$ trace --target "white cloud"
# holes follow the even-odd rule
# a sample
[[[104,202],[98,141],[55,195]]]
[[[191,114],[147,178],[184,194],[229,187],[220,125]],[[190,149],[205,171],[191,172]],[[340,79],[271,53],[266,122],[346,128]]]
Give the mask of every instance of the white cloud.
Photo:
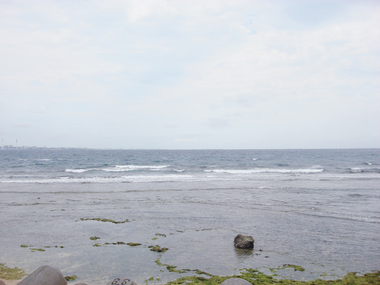
[[[14,122],[31,122],[36,134],[50,132],[52,145],[57,144],[58,137],[72,145],[77,141],[90,147],[175,147],[180,141],[190,148],[238,147],[337,147],[378,145],[375,139],[365,141],[378,125],[379,89],[378,81],[379,59],[379,5],[373,2],[313,1],[160,1],[22,2],[0,2],[0,34],[0,52],[4,55],[0,59],[0,127],[11,135]],[[109,140],[99,140],[99,134],[114,138],[120,145],[109,145]],[[41,139],[30,144],[49,145],[47,136],[40,135]],[[203,140],[186,137],[190,133],[201,136]]]

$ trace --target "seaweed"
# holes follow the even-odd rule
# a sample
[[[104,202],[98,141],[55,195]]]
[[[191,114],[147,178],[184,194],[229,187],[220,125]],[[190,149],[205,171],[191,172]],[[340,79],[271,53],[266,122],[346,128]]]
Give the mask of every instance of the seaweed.
[[[158,259],[155,261],[157,265],[161,266],[166,267],[166,269],[170,272],[182,273],[186,273],[187,272],[191,270],[186,269],[180,270],[176,269],[177,267],[178,266],[174,266],[167,264],[162,264],[160,261],[160,259]]]
[[[272,275],[267,275],[255,269],[247,269],[241,269],[241,275],[223,276],[211,275],[211,277],[207,278],[199,276],[185,276],[177,279],[173,281],[168,282],[167,285],[192,284],[217,285],[221,284],[224,281],[231,278],[240,278],[246,280],[252,284],[272,285],[272,284],[295,285],[371,285],[380,285],[380,271],[364,274],[363,276],[359,276],[354,272],[349,273],[341,279],[333,280],[323,280],[319,279],[312,281],[300,281],[288,279],[274,279]]]
[[[46,250],[39,248],[30,248],[31,252],[40,251],[40,252],[44,252]]]
[[[0,279],[11,280],[18,280],[27,275],[24,271],[24,270],[17,267],[13,268],[10,268],[6,266],[2,263],[0,263]]]
[[[277,268],[270,268],[270,271],[273,272],[275,271],[284,269],[289,268],[293,268],[295,272],[296,271],[305,271],[305,268],[301,267],[303,266],[288,264],[284,264],[284,265]]]
[[[64,277],[66,281],[73,281],[77,279],[77,276],[75,275],[71,275],[73,276],[66,276]]]
[[[127,245],[132,246],[138,246],[142,244],[140,243],[129,242],[128,244],[127,242]]]
[[[165,252],[170,249],[163,247],[161,247],[158,245],[154,246],[149,246],[149,247],[151,251],[161,252]]]
[[[106,219],[94,218],[88,219],[90,218],[80,218],[81,221],[88,221],[90,220],[104,222],[109,222],[111,223],[118,224],[130,222],[128,219],[127,219],[123,221],[117,221],[110,219]]]
[[[100,239],[100,237],[94,236],[93,236],[89,238],[91,239],[89,240],[95,240]]]
[[[194,273],[199,275],[203,274],[209,276],[213,276],[213,275],[204,271],[202,271],[198,269],[192,271],[196,272]]]

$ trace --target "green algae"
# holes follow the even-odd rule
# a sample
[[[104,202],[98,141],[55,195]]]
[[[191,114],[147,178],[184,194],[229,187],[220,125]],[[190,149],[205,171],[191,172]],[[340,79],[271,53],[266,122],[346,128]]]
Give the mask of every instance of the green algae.
[[[165,234],[164,234],[157,233],[154,235],[159,236],[167,237],[166,236]]]
[[[165,268],[170,272],[181,273],[185,273],[189,271],[191,270],[185,269],[180,270],[176,269],[177,267],[178,266],[174,266],[167,264],[162,264],[160,261],[160,259],[158,259],[154,262],[158,265],[163,267],[167,267]]]
[[[41,252],[45,251],[44,249],[40,248],[34,248],[33,245],[22,245],[19,247],[24,248],[31,248],[29,249],[33,252],[37,251],[41,251]],[[64,246],[44,246],[44,248],[64,248]]]
[[[19,246],[22,248],[26,248],[30,247],[31,252],[40,251],[40,252],[44,252],[45,250],[41,248],[33,248],[33,247],[31,244],[30,246],[24,245]],[[45,248],[48,248],[46,245]]]
[[[151,251],[160,252],[165,252],[170,249],[163,247],[161,247],[158,245],[154,246],[149,246],[149,247]]]
[[[109,245],[126,245],[126,243],[125,242],[117,241],[119,242],[115,242],[109,243],[111,242],[106,242],[103,244],[104,246]],[[127,245],[132,246],[137,246],[142,244],[139,243],[127,243]],[[97,243],[92,246],[97,247],[99,247],[103,245],[99,243],[98,243]]]
[[[143,244],[139,243],[130,242],[128,243],[127,244],[127,245],[132,246],[138,246]]]
[[[200,269],[196,269],[195,271],[194,269],[195,274],[201,275],[201,274],[209,276],[213,276],[213,275],[204,271],[198,270]]]
[[[293,268],[295,272],[296,271],[305,271],[305,270],[302,266],[289,264],[284,264],[284,265],[277,268],[270,268],[270,271],[273,272],[279,270],[290,268]]]
[[[284,264],[283,266],[284,270],[286,268],[293,268],[295,272],[296,271],[304,271],[306,270],[302,267],[297,265],[288,264]]]
[[[214,275],[198,269],[193,270],[187,269],[178,270],[176,266],[161,263],[160,259],[156,259],[156,264],[166,268],[169,272],[182,273],[187,273],[192,270],[197,275],[189,276],[184,276],[169,282],[165,285],[195,284],[214,285],[219,285],[224,281],[231,278],[241,278],[253,284],[270,285],[274,284],[289,285],[380,285],[380,271],[358,275],[354,272],[349,273],[341,279],[333,280],[325,280],[319,279],[312,281],[301,281],[289,279],[280,279],[277,274],[267,275],[255,269],[247,268],[239,269],[240,273],[229,276],[222,276]],[[288,268],[292,268],[296,271],[304,271],[305,269],[301,266],[289,264],[286,264],[274,270],[279,270]],[[208,277],[198,276],[200,275],[205,275]]]
[[[273,285],[271,284],[294,285],[380,285],[380,271],[372,273],[368,273],[361,276],[356,275],[356,273],[349,273],[341,279],[333,280],[323,280],[319,279],[312,281],[300,281],[288,279],[278,279],[272,278],[276,275],[267,275],[259,271],[254,269],[250,269],[246,268],[241,270],[242,271],[240,275],[225,276],[209,275],[212,277],[208,278],[197,276],[185,276],[177,279],[173,281],[168,282],[167,285],[191,284],[220,285],[224,281],[231,278],[240,278],[246,280],[252,284]]]
[[[153,240],[157,240],[159,238],[155,237],[153,238],[151,239]]]
[[[89,240],[95,240],[100,239],[100,237],[94,236],[93,236],[89,238],[91,239]]]
[[[66,276],[64,277],[66,281],[73,281],[77,279],[77,276],[75,275],[71,275],[73,276]]]
[[[81,221],[88,221],[90,220],[104,222],[109,222],[111,223],[118,224],[130,222],[128,219],[127,219],[123,221],[116,221],[111,219],[107,219],[93,218],[90,219],[86,218],[80,218]]]
[[[0,263],[0,279],[11,280],[18,280],[25,276],[26,274],[23,269],[17,268],[19,267],[11,268],[10,268],[4,265],[6,264]]]

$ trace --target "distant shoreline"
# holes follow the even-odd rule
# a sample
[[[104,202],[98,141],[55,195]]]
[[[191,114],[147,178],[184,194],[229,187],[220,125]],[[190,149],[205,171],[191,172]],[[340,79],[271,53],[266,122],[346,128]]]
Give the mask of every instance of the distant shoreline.
[[[272,148],[264,149],[257,148],[245,149],[240,149],[214,148],[184,149],[178,149],[156,148],[102,148],[80,147],[48,147],[26,146],[19,146],[6,145],[4,146],[0,146],[0,151],[3,150],[107,150],[114,151],[112,150],[137,151],[156,151],[154,150],[161,151],[200,151],[205,150],[224,151],[243,151],[250,150],[261,151],[265,150],[278,151],[287,151],[291,150],[295,151],[300,150],[300,151],[307,150],[376,150],[380,149],[380,147],[356,148],[290,148],[270,149]]]

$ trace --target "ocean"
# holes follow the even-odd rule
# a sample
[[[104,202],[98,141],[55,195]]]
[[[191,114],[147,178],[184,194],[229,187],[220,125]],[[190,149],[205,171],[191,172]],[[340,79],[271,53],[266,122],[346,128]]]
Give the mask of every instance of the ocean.
[[[277,270],[279,276],[298,280],[335,279],[353,271],[363,273],[380,269],[380,149],[282,150],[103,150],[81,149],[18,149],[0,151],[0,262],[12,267],[24,268],[29,274],[41,265],[51,265],[61,270],[64,275],[78,275],[74,283],[84,282],[94,285],[105,284],[115,277],[127,276],[138,283],[162,284],[185,275],[194,275],[196,271],[169,272],[165,265],[176,266],[177,270],[187,269],[194,270],[198,269],[216,275],[238,274],[242,268],[254,268],[266,273],[285,264],[301,265],[306,271],[295,271],[291,268]],[[234,249],[233,241],[238,233],[252,236],[255,240],[254,251]],[[164,252],[150,251],[154,245],[169,249]],[[130,242],[142,244],[130,247]]]

